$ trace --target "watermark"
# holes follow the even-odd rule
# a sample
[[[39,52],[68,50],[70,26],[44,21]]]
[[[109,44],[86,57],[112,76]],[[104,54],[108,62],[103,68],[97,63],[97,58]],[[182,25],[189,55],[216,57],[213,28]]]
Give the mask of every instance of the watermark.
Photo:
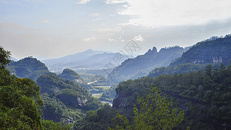
[[[122,50],[113,58],[113,62],[114,60],[116,64],[120,65],[120,63],[129,58]]]
[[[132,40],[124,47],[124,51],[125,50],[132,56],[135,54],[133,53],[142,49],[137,45],[137,43]]]
[[[103,69],[107,76],[108,77],[113,78],[115,73],[117,70],[114,68],[119,65],[121,64],[119,63],[121,63],[130,57],[133,57],[135,53],[136,52],[141,50],[141,49],[138,45],[134,40],[129,41],[124,47],[123,50],[119,51],[117,55],[113,58],[113,61],[118,65],[116,65],[111,62],[110,62],[105,65],[105,69]]]
[[[105,67],[107,69],[104,69],[104,73],[105,71],[107,75],[111,77],[113,76],[109,74],[112,74],[113,70],[116,66],[110,62],[106,64]]]

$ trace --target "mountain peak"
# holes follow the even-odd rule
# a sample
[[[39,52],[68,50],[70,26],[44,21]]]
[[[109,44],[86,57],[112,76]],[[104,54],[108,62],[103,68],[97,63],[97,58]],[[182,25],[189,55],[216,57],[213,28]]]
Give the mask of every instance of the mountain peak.
[[[155,55],[157,52],[157,51],[156,47],[153,47],[152,51],[151,49],[147,50],[149,51],[144,54],[151,54]]]
[[[95,50],[89,49],[85,51],[83,52],[93,52]]]
[[[79,53],[75,53],[78,54],[83,54],[92,55],[106,53],[103,51],[101,51],[90,49],[87,50]],[[74,55],[75,55],[75,54],[74,53]]]

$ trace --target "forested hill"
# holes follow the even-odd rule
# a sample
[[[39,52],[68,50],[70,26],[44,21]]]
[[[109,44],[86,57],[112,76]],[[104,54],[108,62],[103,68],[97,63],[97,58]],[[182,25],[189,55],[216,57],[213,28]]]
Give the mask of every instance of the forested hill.
[[[137,56],[136,58],[132,59],[125,60],[123,63],[114,70],[113,71],[110,76],[114,77],[113,78],[113,80],[122,81],[130,79],[133,79],[147,75],[150,71],[158,67],[168,66],[171,62],[173,60],[176,58],[180,57],[184,51],[187,51],[185,49],[181,47],[175,46],[176,47],[162,48],[158,53],[157,50],[154,46],[152,50],[150,49],[143,55]]]
[[[64,69],[62,73],[58,75],[60,78],[69,79],[67,80],[77,81],[75,80],[81,79],[80,75],[74,71],[70,69]]]
[[[52,74],[48,74],[40,76],[37,80],[37,84],[41,87],[41,96],[44,102],[44,104],[42,108],[43,110],[43,118],[46,119],[52,120],[56,122],[61,122],[72,123],[76,120],[81,118],[84,114],[84,111],[91,110],[95,110],[101,107],[101,101],[97,99],[92,97],[88,90],[80,85],[73,81],[59,78],[56,74],[50,73]]]
[[[113,106],[118,110],[122,110],[126,113],[127,117],[132,116],[131,112],[133,108],[134,104],[138,105],[136,101],[138,94],[141,98],[146,96],[146,91],[150,91],[150,86],[154,84],[171,98],[173,98],[174,104],[185,111],[185,118],[184,122],[180,127],[189,126],[192,130],[205,129],[217,130],[220,129],[231,129],[231,109],[230,105],[231,95],[231,64],[228,68],[222,65],[217,69],[213,69],[212,65],[205,66],[205,71],[201,70],[182,74],[167,75],[161,75],[155,78],[145,77],[133,80],[124,81],[120,83],[116,89],[117,94],[113,102]]]
[[[43,113],[42,118],[54,121],[54,122],[58,122],[73,123],[74,121],[83,117],[87,110],[93,110],[98,109],[101,105],[101,101],[92,97],[88,90],[89,86],[81,82],[83,82],[80,76],[74,71],[70,69],[64,69],[62,73],[58,75],[51,73],[45,65],[45,64],[35,58],[27,57],[16,62],[12,61],[7,67],[11,74],[13,74],[21,78],[29,78],[35,81],[40,87],[41,93],[41,97],[44,103],[42,107]]]
[[[35,58],[29,57],[22,59],[16,62],[11,62],[9,66],[7,66],[7,69],[12,73],[10,74],[14,74],[18,77],[23,78],[29,78],[33,80],[36,80],[40,75],[50,73],[48,69],[45,65],[45,64]]]
[[[224,65],[228,65],[230,61],[231,57],[231,35],[228,35],[223,38],[210,39],[205,41],[200,42],[193,46],[186,52],[182,55],[182,57],[176,60],[172,63],[171,62],[170,66],[177,65],[185,63],[203,64],[210,63],[223,63]]]

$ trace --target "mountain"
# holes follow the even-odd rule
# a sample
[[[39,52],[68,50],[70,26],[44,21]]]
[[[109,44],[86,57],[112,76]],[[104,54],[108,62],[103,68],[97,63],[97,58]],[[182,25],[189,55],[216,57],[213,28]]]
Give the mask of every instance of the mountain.
[[[92,89],[92,87],[86,83],[85,83],[83,78],[81,78],[81,76],[77,73],[74,71],[70,69],[64,69],[62,73],[58,75],[58,77],[64,79],[74,81],[74,82],[79,84],[80,86],[88,89]]]
[[[9,66],[7,66],[7,69],[12,73],[10,74],[14,74],[18,77],[23,78],[29,78],[33,80],[36,80],[40,75],[50,73],[48,69],[45,65],[45,64],[35,58],[31,57],[27,57],[27,58],[22,59],[16,62],[11,62]]]
[[[110,76],[112,76],[112,79],[116,79],[118,81],[116,82],[121,81],[129,79],[133,79],[147,75],[150,71],[158,67],[168,66],[171,62],[173,60],[176,58],[181,57],[179,56],[183,55],[181,54],[187,50],[183,48],[178,46],[174,46],[176,47],[162,48],[158,53],[156,47],[153,47],[152,51],[150,48],[144,55],[137,56],[136,58],[132,59],[128,59],[124,61],[121,65],[116,68],[111,72]]]
[[[52,120],[55,122],[61,122],[72,123],[77,120],[84,116],[85,111],[98,109],[101,105],[100,100],[93,98],[88,89],[91,87],[83,82],[82,78],[75,71],[68,69],[64,69],[62,73],[58,75],[51,73],[45,65],[45,64],[35,58],[31,57],[27,57],[16,62],[15,61],[11,62],[7,68],[11,74],[15,74],[17,77],[24,78],[29,78],[35,81],[40,86],[41,96],[44,103],[42,107],[43,113],[42,118],[45,119]]]
[[[74,81],[79,80],[81,80],[81,78],[79,74],[74,71],[70,69],[64,69],[62,73],[58,75],[58,77],[70,80]]]
[[[122,60],[117,63],[114,60],[115,57],[119,55],[121,55],[126,58],[128,57],[119,53],[103,53],[101,54],[97,54],[90,57],[86,59],[81,61],[82,62],[77,65],[77,67],[76,65],[74,69],[77,69],[81,67],[83,68],[94,69],[103,69],[107,68],[107,64],[112,64],[112,68],[114,66],[118,66],[122,62],[125,60]]]
[[[179,129],[184,129],[190,126],[190,129],[196,130],[199,129],[231,129],[231,109],[230,105],[231,93],[231,65],[227,67],[223,65],[214,70],[210,64],[205,67],[205,71],[201,70],[187,73],[170,75],[169,74],[163,75],[153,78],[148,77],[144,77],[137,79],[120,82],[116,89],[116,95],[113,101],[113,107],[120,111],[124,110],[124,114],[129,118],[133,115],[132,111],[134,105],[139,106],[137,102],[137,96],[142,97],[145,102],[147,91],[150,91],[150,86],[153,86],[155,84],[162,93],[162,95],[167,94],[169,100],[171,97],[173,100],[174,106],[176,106],[180,109],[184,110],[185,116],[184,120]]]
[[[193,46],[186,52],[182,55],[182,57],[172,62],[170,66],[174,66],[185,63],[201,64],[214,63],[221,63],[225,65],[228,65],[230,61],[231,57],[231,35],[228,35],[223,38],[213,37],[209,39],[198,43]]]
[[[10,60],[13,61],[18,61],[16,58],[12,57],[10,57]]]
[[[95,110],[102,106],[101,101],[97,99],[92,97],[88,89],[73,81],[61,78],[60,78],[55,74],[51,73],[49,74],[45,74],[40,76],[37,80],[37,84],[40,86],[41,90],[41,96],[44,102],[44,104],[42,108],[43,112],[43,119],[53,120],[55,122],[61,122],[72,123],[76,120],[78,120],[82,117],[83,117],[86,111],[89,110]]]
[[[55,59],[50,59],[42,61],[48,66],[49,70],[56,72],[59,72],[66,68],[69,68],[75,70],[75,71],[82,70],[103,69],[105,68],[108,63],[113,63],[114,66],[119,66],[116,64],[119,64],[125,60],[125,59],[118,62],[120,63],[115,63],[113,59],[115,57],[118,55],[121,55],[125,57],[128,57],[121,54],[117,53],[109,53],[101,51],[98,51],[92,50],[91,49],[80,53],[78,53]]]
[[[193,72],[191,71],[205,70],[205,67],[209,64],[202,64],[204,65],[199,64],[187,63],[183,63],[185,64],[181,64],[176,66],[170,66],[157,68],[151,71],[147,76],[150,77],[154,78],[159,76],[160,75],[164,75],[168,74],[171,75],[184,73]],[[219,68],[221,64],[219,63],[215,63],[211,64],[214,69],[215,69]]]

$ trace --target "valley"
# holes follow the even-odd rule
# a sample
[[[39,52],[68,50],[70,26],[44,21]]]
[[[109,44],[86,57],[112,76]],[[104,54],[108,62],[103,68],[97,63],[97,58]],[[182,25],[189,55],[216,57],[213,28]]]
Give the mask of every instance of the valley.
[[[51,63],[54,63],[59,66],[60,62],[64,63],[69,57],[78,56],[82,57],[94,55],[102,52],[95,51],[91,50],[62,58],[43,62],[33,57],[27,57],[18,61],[12,61],[5,67],[11,75],[23,79],[30,79],[40,87],[40,95],[43,105],[39,108],[43,113],[41,117],[44,123],[51,120],[54,124],[59,122],[63,123],[68,127],[72,124],[74,129],[106,129],[108,126],[113,128],[113,123],[110,118],[116,118],[120,114],[126,114],[126,119],[131,123],[134,117],[135,110],[134,106],[140,106],[137,97],[147,97],[148,93],[152,91],[151,85],[161,90],[160,95],[164,98],[166,94],[166,100],[172,101],[173,105],[177,106],[177,109],[184,111],[184,118],[182,123],[175,128],[180,129],[185,129],[189,127],[193,129],[229,129],[231,125],[230,113],[231,73],[230,67],[231,65],[231,36],[228,35],[223,38],[217,38],[213,40],[207,40],[200,42],[189,48],[184,48],[176,46],[167,48],[162,48],[158,53],[155,47],[147,51],[144,55],[140,55],[134,58],[127,59],[118,66],[113,69],[110,76],[104,73],[102,68],[91,68],[91,66],[87,66],[89,70],[85,71],[81,71],[75,70],[72,63],[61,64],[61,68],[55,69],[58,72],[49,71],[54,69]],[[105,56],[100,62],[106,63],[111,57]],[[61,71],[62,67],[66,68]],[[104,53],[101,55],[109,55]],[[74,63],[74,59],[70,60]],[[93,63],[96,61],[90,61]]]
[[[231,7],[231,0],[116,0],[0,0],[0,130],[231,130]]]

